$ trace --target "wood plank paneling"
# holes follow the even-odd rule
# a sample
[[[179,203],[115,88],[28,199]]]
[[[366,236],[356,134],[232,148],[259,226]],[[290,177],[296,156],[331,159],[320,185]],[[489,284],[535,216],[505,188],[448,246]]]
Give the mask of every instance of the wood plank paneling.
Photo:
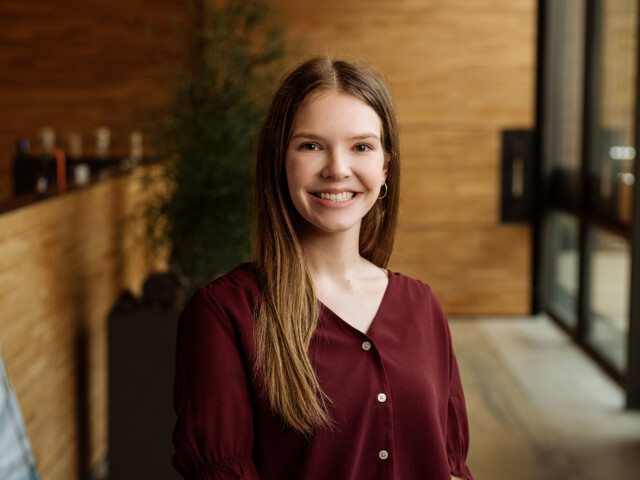
[[[530,309],[531,242],[528,226],[504,226],[500,224],[500,133],[503,128],[532,128],[534,121],[534,107],[536,2],[532,0],[490,0],[483,2],[471,0],[327,0],[320,5],[313,0],[276,0],[285,18],[285,34],[292,45],[297,45],[296,56],[327,54],[371,63],[388,78],[397,107],[400,128],[403,172],[400,230],[391,267],[426,281],[433,286],[448,313],[483,313],[508,314],[525,313]]]
[[[277,0],[285,16],[287,36],[303,55],[327,53],[372,63],[391,81],[401,124],[428,125],[432,128],[496,129],[508,125],[531,125],[533,121],[534,93],[535,23],[535,2],[531,0],[515,0],[511,3],[492,0],[480,3],[472,0],[450,2],[442,0],[408,1],[404,2],[353,0],[323,2],[321,9],[311,0]]]
[[[139,176],[143,173],[139,171],[126,176],[109,180],[91,187],[37,203],[0,216],[0,339],[8,371],[21,407],[38,466],[45,480],[78,478],[79,452],[88,451],[87,464],[95,464],[106,455],[107,443],[107,314],[124,287],[140,294],[142,281],[150,269],[158,267],[134,240],[139,225],[126,220],[139,200]],[[86,410],[86,418],[79,420],[78,415]]]
[[[433,130],[412,126],[401,129],[403,172],[400,225],[414,228],[418,226],[427,227],[437,224],[477,224],[494,225],[499,222],[500,186],[500,170],[499,159],[500,153],[499,136],[486,131],[473,131],[453,129]]]
[[[392,268],[429,284],[448,313],[475,315],[504,315],[506,311],[515,314],[528,314],[530,306],[525,302],[529,299],[526,293],[530,290],[529,228],[521,226],[495,227],[470,224],[462,226],[411,229],[401,229],[398,234],[398,244],[395,251]]]

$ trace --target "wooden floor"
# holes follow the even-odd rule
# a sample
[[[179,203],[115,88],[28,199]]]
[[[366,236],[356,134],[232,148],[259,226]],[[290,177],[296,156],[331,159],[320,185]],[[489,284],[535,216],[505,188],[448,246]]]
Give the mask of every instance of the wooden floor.
[[[465,391],[470,420],[471,446],[468,462],[476,480],[603,480],[629,478],[640,478],[640,412],[624,411],[624,392],[606,377],[592,361],[584,355],[558,327],[545,317],[480,319],[452,318],[450,324]]]

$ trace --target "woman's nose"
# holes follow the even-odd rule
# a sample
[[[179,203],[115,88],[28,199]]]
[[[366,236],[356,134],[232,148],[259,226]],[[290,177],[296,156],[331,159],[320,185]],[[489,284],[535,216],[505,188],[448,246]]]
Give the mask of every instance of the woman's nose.
[[[347,154],[336,149],[328,152],[326,158],[326,164],[321,174],[326,178],[340,179],[350,176],[350,170],[348,154]]]

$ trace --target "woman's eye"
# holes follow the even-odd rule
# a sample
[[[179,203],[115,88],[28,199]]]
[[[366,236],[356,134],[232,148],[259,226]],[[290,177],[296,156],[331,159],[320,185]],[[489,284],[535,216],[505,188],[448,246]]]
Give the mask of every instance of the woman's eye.
[[[315,151],[319,149],[318,145],[314,143],[306,143],[304,144],[303,144],[299,147],[301,150],[310,151]]]
[[[372,150],[372,148],[370,145],[366,144],[359,144],[355,146],[355,150],[358,152],[367,152]]]

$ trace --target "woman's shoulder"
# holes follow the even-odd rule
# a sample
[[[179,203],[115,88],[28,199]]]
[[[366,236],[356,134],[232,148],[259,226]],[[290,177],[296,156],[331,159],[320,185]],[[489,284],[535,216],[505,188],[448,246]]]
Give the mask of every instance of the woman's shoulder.
[[[253,305],[260,294],[259,286],[254,267],[252,263],[247,262],[242,264],[225,274],[218,277],[207,284],[202,286],[196,290],[192,297],[191,301],[200,301],[204,300],[218,305],[224,309],[228,306],[243,304],[249,304]]]
[[[425,282],[421,280],[410,277],[399,272],[388,270],[389,278],[400,287],[405,291],[418,293],[423,294],[433,295],[430,285]]]
[[[445,315],[442,307],[430,285],[422,280],[410,277],[398,272],[389,271],[390,282],[394,285],[393,290],[395,299],[415,307],[427,308],[437,315]]]
[[[223,292],[227,290],[259,290],[257,276],[256,277],[254,266],[252,262],[247,262],[239,265],[230,271],[214,279],[206,285],[202,286],[199,290],[210,291]]]

